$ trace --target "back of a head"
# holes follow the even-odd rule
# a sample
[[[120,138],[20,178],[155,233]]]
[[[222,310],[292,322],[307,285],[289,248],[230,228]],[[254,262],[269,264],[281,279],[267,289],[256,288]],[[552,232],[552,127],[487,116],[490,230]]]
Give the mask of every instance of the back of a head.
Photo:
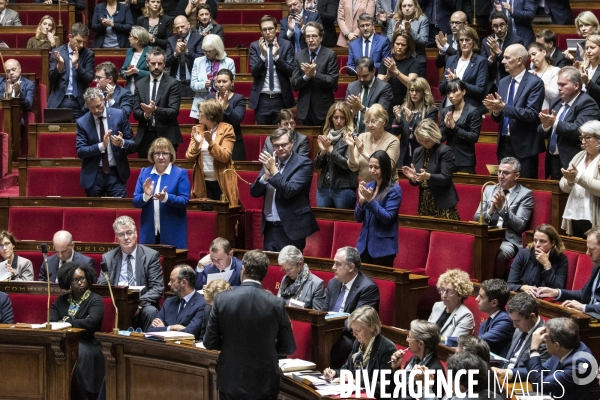
[[[242,261],[242,265],[244,269],[244,275],[246,279],[250,279],[262,282],[266,275],[268,270],[269,260],[268,256],[260,250],[252,250],[244,254]]]
[[[539,316],[539,308],[537,303],[535,299],[530,295],[524,292],[520,292],[511,298],[508,303],[507,310],[509,314],[516,313],[523,317],[528,318],[532,313]]]
[[[561,318],[555,318],[551,319],[546,322],[546,329],[549,337],[552,342],[558,342],[563,349],[570,350],[578,348],[580,344],[579,329],[578,324],[572,319],[563,317]]]
[[[449,373],[451,370],[454,378],[457,372],[462,371],[477,371],[477,373],[474,377],[473,382],[470,382],[469,375],[465,373],[460,376],[459,381],[460,385],[467,390],[471,389],[471,384],[475,381],[477,382],[472,385],[473,392],[478,393],[488,389],[488,379],[489,365],[482,359],[478,356],[469,352],[461,352],[453,354],[447,361],[447,368]]]
[[[470,353],[476,355],[489,364],[490,360],[490,349],[488,344],[481,338],[466,334],[462,335],[458,338],[458,346],[462,351]]]

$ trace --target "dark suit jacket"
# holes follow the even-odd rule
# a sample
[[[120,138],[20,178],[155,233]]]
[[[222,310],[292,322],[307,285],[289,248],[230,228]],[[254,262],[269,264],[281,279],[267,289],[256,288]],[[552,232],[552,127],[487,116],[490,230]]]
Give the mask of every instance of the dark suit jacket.
[[[447,112],[454,113],[454,106],[450,105],[442,110],[440,122],[440,129],[443,138],[442,141],[447,140],[447,145],[452,148],[455,156],[455,166],[459,167],[472,166],[476,165],[475,143],[477,143],[480,134],[482,117],[479,110],[474,106],[466,103],[459,119],[455,121],[455,125],[453,129],[448,128],[444,123]]]
[[[175,144],[182,143],[183,141],[178,121],[179,110],[181,101],[180,88],[180,83],[174,78],[163,74],[156,96],[156,109],[154,113],[156,131],[160,137],[165,137]],[[134,118],[139,121],[138,130],[135,138],[136,144],[141,143],[144,134],[149,128],[151,123],[152,117],[147,120],[140,105],[141,103],[150,104],[150,89],[152,76],[148,76],[135,83],[136,90],[134,96]]]
[[[548,0],[545,4],[549,7],[551,16],[552,24],[565,25],[571,24],[572,18],[572,11],[570,6],[570,2],[561,0]]]
[[[288,40],[292,42],[292,46],[296,51],[295,42],[295,34],[290,37],[287,36],[288,26],[288,21],[287,17],[281,19],[280,24],[280,32],[279,37],[283,39]],[[317,12],[313,12],[305,10],[303,10],[303,27],[305,27],[307,22],[314,21],[322,23],[321,17]],[[307,48],[306,40],[304,34],[304,29],[301,29],[300,38],[299,37],[300,48],[303,50]]]
[[[491,321],[488,317],[480,326],[478,334],[478,337],[488,343],[490,351],[504,358],[506,357],[509,349],[511,347],[512,339],[515,329],[512,321],[507,312],[503,308]]]
[[[76,121],[76,147],[78,156],[82,161],[82,165],[80,177],[80,185],[87,190],[93,186],[99,167],[103,152],[100,151],[99,145],[102,141],[96,128],[95,118],[90,112],[89,111]],[[135,152],[137,148],[127,116],[120,110],[112,108],[106,108],[108,129],[112,131],[111,135],[118,135],[120,131],[122,133],[124,142],[122,147],[116,146],[109,142],[119,177],[125,184],[130,175],[129,162],[128,164],[127,155]]]
[[[147,332],[153,332],[166,331],[169,326],[180,324],[186,327],[182,332],[193,334],[196,340],[201,340],[200,335],[200,331],[203,323],[204,315],[204,310],[206,303],[203,296],[196,291],[185,306],[183,310],[179,311],[180,303],[180,299],[177,295],[166,299],[156,318],[160,319],[165,326],[163,327],[149,327]]]
[[[117,36],[118,48],[126,48],[130,47],[128,37],[134,23],[131,11],[128,5],[121,3],[117,3],[117,9],[113,17],[114,24],[113,29]],[[105,39],[107,27],[104,26],[101,21],[102,18],[108,18],[109,16],[105,2],[97,4],[94,10],[91,25],[91,29],[96,32],[93,44],[93,48],[101,48]]]
[[[315,169],[322,169],[319,175],[317,187],[322,188],[326,176],[329,172],[329,183],[330,187],[338,188],[342,189],[346,188],[350,188],[354,189],[358,187],[357,172],[351,171],[348,166],[348,153],[349,149],[343,138],[340,138],[333,147],[333,151],[322,158],[317,154],[314,159],[314,163]]]
[[[370,58],[374,61],[376,73],[379,69],[380,65],[385,58],[392,57],[390,47],[390,43],[387,37],[374,33],[371,38],[370,49]],[[347,66],[355,70],[356,61],[363,56],[363,37],[358,38],[358,39],[351,41],[349,45]],[[348,74],[353,76],[357,75],[352,70],[346,69]]]
[[[457,54],[457,50],[454,49],[453,45],[455,41],[454,34],[447,34],[447,41],[448,47],[443,55],[438,51],[435,62],[437,68],[443,68],[447,65],[447,61],[449,57]]]
[[[507,282],[511,291],[519,291],[523,285],[527,285],[539,287],[547,287],[559,289],[564,289],[567,280],[568,270],[568,258],[563,254],[556,256],[552,253],[549,259],[552,268],[544,270],[542,265],[536,260],[534,248],[530,249],[525,248],[519,250],[511,265]]]
[[[172,17],[165,15],[160,15],[159,18],[157,34],[154,37],[155,41],[152,45],[158,46],[164,50],[166,50],[167,46],[167,39],[173,35],[173,23],[174,19]],[[136,25],[144,27],[147,30],[149,30],[149,18],[141,16],[142,17],[137,18],[137,22]]]
[[[596,296],[600,295],[600,285],[594,288],[593,286],[595,278],[598,273],[599,267],[595,265],[589,279],[584,286],[583,289],[577,290],[567,290],[565,289],[560,291],[561,293],[557,299],[560,299],[561,301],[570,300],[575,300],[585,305],[586,305],[586,311],[591,311],[596,313],[600,313],[600,303],[593,305],[589,305],[593,294]]]
[[[191,30],[189,41],[187,43],[188,52],[184,55],[187,66],[191,76],[193,65],[195,59],[204,55],[202,48],[202,43],[203,37],[195,30]],[[180,36],[174,35],[167,38],[166,53],[166,66],[170,67],[170,75],[175,78],[179,69],[180,59],[182,58],[176,56],[175,53],[177,42]]]
[[[530,352],[532,335],[529,335],[522,346],[519,355],[516,360],[515,369],[524,368],[527,364],[530,358],[529,354]],[[511,356],[514,350],[520,339],[522,333],[519,329],[515,329],[512,337],[512,341],[508,352],[507,353],[507,359]],[[546,344],[542,343],[540,346],[539,350],[542,360],[542,362],[548,359],[550,356],[547,351]],[[539,322],[532,331],[534,332],[539,328],[545,326],[545,322],[540,318]]]
[[[124,88],[119,85],[115,85],[114,91],[112,96],[113,104],[108,106],[113,109],[118,109],[122,110],[128,120],[133,108],[133,95],[129,90]],[[82,115],[88,112],[89,110],[85,104],[82,110]]]
[[[436,24],[443,33],[447,34],[451,34],[450,23],[450,15],[456,11],[456,0],[441,0],[437,1],[431,0],[420,0],[419,3],[428,20],[430,25]],[[438,20],[433,19],[434,9],[437,5],[436,15]]]
[[[566,59],[564,55],[562,50],[558,48],[555,48],[555,50],[551,57],[552,59],[552,65],[561,68],[565,66],[573,65],[572,64],[572,62]],[[569,23],[564,23],[565,25]]]
[[[308,80],[303,80],[304,73],[301,68],[301,63],[310,63],[310,55],[307,48],[296,54],[295,63],[292,79],[292,87],[294,91],[299,91],[297,107],[297,117],[302,120],[306,118],[311,108],[318,119],[324,120],[329,108],[334,102],[334,93],[337,89],[339,73],[336,53],[331,49],[321,46],[315,62],[317,64],[315,76]]]
[[[162,268],[159,261],[160,257],[158,252],[148,247],[138,244],[136,249],[135,273],[137,286],[146,286],[140,293],[140,297],[139,306],[146,306],[151,305],[158,308],[158,303],[163,294],[164,284]],[[102,255],[102,260],[107,266],[111,285],[118,285],[122,264],[122,250],[119,246]],[[98,284],[107,284],[105,276],[101,273],[98,280]]]
[[[500,81],[500,80],[508,75],[502,62],[504,55],[504,50],[509,46],[513,44],[523,44],[523,39],[519,36],[514,34],[509,30],[502,45],[501,52],[496,58],[495,62],[491,63],[488,62],[488,83],[486,93],[489,93],[494,81],[496,81],[496,86]],[[480,53],[487,61],[492,53],[488,44],[487,41],[489,37],[495,38],[494,34],[483,39]]]
[[[373,280],[359,271],[357,276],[348,294],[342,312],[351,313],[357,308],[367,305],[371,306],[378,311],[380,298],[379,288]],[[342,284],[336,277],[329,280],[326,295],[325,311],[333,311],[335,307],[336,302],[341,290]]]
[[[513,8],[512,15],[516,29],[516,34],[523,39],[524,45],[527,49],[530,43],[535,42],[535,37],[532,26],[532,22],[536,14],[537,8],[536,0],[513,0],[512,5]]]
[[[84,10],[86,4],[84,0],[68,0],[69,5],[70,4],[75,4],[76,8],[76,10]],[[34,0],[34,3],[42,3],[46,0]],[[58,0],[53,0],[53,4],[58,4]],[[10,3],[15,3],[18,1],[14,0],[14,1],[11,0]]]
[[[473,54],[469,63],[464,73],[462,80],[468,90],[465,96],[465,102],[477,108],[482,115],[488,112],[487,108],[483,106],[482,101],[486,94],[486,87],[488,78],[487,73],[487,60],[483,57],[477,54]],[[448,58],[446,68],[455,71],[461,55],[457,54]],[[445,104],[447,88],[447,81],[445,73],[439,87],[440,92],[444,96],[440,104]]]
[[[367,107],[370,107],[375,104],[380,104],[387,112],[390,117],[391,122],[393,114],[392,107],[393,97],[392,88],[390,84],[376,77],[375,74],[373,83],[368,93],[367,103]],[[360,98],[363,88],[361,82],[355,80],[348,85],[346,93],[346,99],[350,95],[354,95]],[[355,124],[358,125],[358,113],[355,117]]]
[[[292,151],[297,154],[305,157],[309,157],[310,151],[310,143],[307,136],[296,131],[294,131],[293,146]],[[273,154],[274,150],[273,146],[272,146],[270,137],[267,137],[263,146],[262,151],[271,154]]]
[[[278,37],[277,41],[280,47],[277,53],[279,55],[278,59],[274,62],[275,74],[278,78],[283,102],[286,108],[290,108],[294,106],[295,102],[290,81],[294,68],[294,49],[293,44]],[[263,61],[261,57],[261,51],[257,41],[251,43],[249,51],[250,63],[250,71],[254,79],[253,79],[249,103],[249,108],[253,109],[257,108],[259,100],[260,94],[263,88],[268,68],[266,59]]]
[[[59,52],[64,61],[64,67],[62,72],[58,72],[57,67],[57,61],[53,53],[50,54],[49,78],[51,91],[48,101],[47,108],[58,108],[66,93],[71,72],[71,62],[69,57],[68,42],[54,50]],[[85,105],[83,94],[93,80],[95,73],[94,64],[95,56],[92,50],[84,47],[79,53],[79,58],[78,67],[76,71],[77,100],[81,108]]]
[[[525,158],[537,155],[545,150],[544,136],[536,132],[540,121],[538,115],[542,108],[545,93],[543,81],[538,77],[526,71],[514,95],[512,105],[507,104],[499,115],[492,114],[492,121],[499,123],[498,134],[498,145],[500,141],[503,117],[509,117],[510,139],[516,156],[520,158]],[[502,99],[508,99],[509,86],[512,78],[508,76],[500,80],[498,92]]]
[[[50,282],[52,283],[56,282],[58,269],[60,261],[57,255],[55,254],[48,258],[48,266],[50,273]],[[90,258],[78,252],[74,251],[72,262],[86,264],[95,269],[93,260]],[[38,281],[46,282],[46,266],[43,262],[39,274]]]
[[[220,272],[218,268],[212,264],[205,267],[202,272],[197,272],[196,286],[196,290],[200,290],[204,288],[202,287],[207,284],[207,275]],[[228,281],[231,286],[240,286],[241,282],[241,271],[242,265],[241,261],[236,257],[232,257],[232,267],[233,271],[231,276]]]
[[[23,111],[31,111],[34,101],[35,93],[35,87],[34,83],[21,75],[20,79],[21,83],[20,88],[20,103],[22,107]],[[0,98],[4,98],[6,87],[6,81],[5,77],[0,77]]]
[[[136,64],[136,67],[139,71],[139,73],[134,75],[126,76],[125,73],[128,67],[131,63],[135,49],[131,48],[127,49],[126,56],[123,66],[120,70],[120,76],[127,81],[125,86],[126,90],[130,87],[131,81],[134,77],[136,81],[142,78],[150,75],[149,67],[146,61],[146,54],[151,48],[150,46],[146,46],[143,50],[141,55]]]
[[[221,350],[217,367],[217,389],[226,393],[233,398],[244,396],[251,398],[276,397],[279,392],[279,378],[278,355],[291,355],[297,350],[289,318],[286,312],[284,300],[266,292],[258,282],[245,281],[237,289],[219,293],[214,302],[204,338],[204,345],[208,350]]]
[[[0,292],[0,323],[6,324],[10,324],[14,323],[14,319],[12,307],[10,299],[8,294],[4,292]]]
[[[413,355],[411,358],[406,361],[404,365],[404,370],[411,363],[416,363],[416,365],[424,365],[427,369],[435,371],[440,371],[445,372],[445,369],[438,356],[436,353],[433,353],[429,359],[424,363]],[[437,392],[437,384],[436,382],[432,388],[433,392]],[[392,387],[395,387],[394,381],[391,384]]]
[[[591,76],[588,83],[586,86],[586,90],[589,95],[595,100],[600,108],[600,68],[597,68],[596,71],[592,77]]]
[[[445,210],[457,204],[459,199],[454,185],[452,179],[455,163],[454,153],[450,147],[442,143],[443,144],[435,144],[426,169],[431,175],[428,185],[437,204],[441,210]],[[416,171],[420,171],[424,164],[425,149],[420,147],[414,152],[413,163]],[[420,185],[417,183],[409,182],[413,185]]]
[[[285,232],[293,241],[305,238],[320,230],[310,206],[309,197],[310,188],[313,176],[313,168],[311,160],[293,152],[286,162],[282,173],[275,173],[267,183],[260,182],[264,172],[264,168],[251,186],[250,191],[251,196],[256,198],[266,195],[267,185],[271,185],[276,189],[275,200],[276,208]],[[265,214],[263,205],[261,231],[264,235],[265,223]]]
[[[335,25],[336,20],[337,22],[337,14],[339,6],[339,0],[321,0],[317,2],[317,12],[321,19],[324,29],[322,45],[326,47],[335,47],[337,43],[337,35]]]

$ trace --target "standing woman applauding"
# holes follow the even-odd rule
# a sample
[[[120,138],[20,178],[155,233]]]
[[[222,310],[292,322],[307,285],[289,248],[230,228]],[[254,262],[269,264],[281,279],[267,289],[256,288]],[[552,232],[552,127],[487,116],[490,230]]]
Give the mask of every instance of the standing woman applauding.
[[[164,14],[164,9],[163,11],[161,0],[148,0],[142,16],[137,19],[136,25],[144,27],[148,31],[150,44],[154,45],[166,50],[168,38],[173,35],[173,18]]]
[[[586,47],[585,49],[586,57],[582,64],[581,70],[582,80],[586,87],[587,92],[596,102],[600,107],[600,69],[597,68],[600,63],[600,35],[595,34],[588,37],[586,41]]]
[[[426,72],[426,65],[427,61],[426,54],[426,47],[429,35],[429,23],[417,0],[398,0],[392,19],[388,22],[387,37],[394,44],[393,36],[398,32],[407,32],[414,40],[416,53],[419,63],[419,76],[424,77]]]
[[[116,0],[107,0],[106,2],[97,4],[94,11],[91,25],[91,29],[96,33],[93,44],[93,48],[129,48],[128,37],[133,25],[133,18],[128,4],[121,3]]]

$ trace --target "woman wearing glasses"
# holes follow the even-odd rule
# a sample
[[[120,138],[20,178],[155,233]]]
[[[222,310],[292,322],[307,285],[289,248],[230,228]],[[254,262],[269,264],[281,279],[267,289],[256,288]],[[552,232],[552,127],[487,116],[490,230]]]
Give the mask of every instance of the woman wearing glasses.
[[[189,201],[190,191],[190,183],[186,169],[173,165],[176,158],[176,153],[170,141],[164,137],[160,137],[151,144],[148,155],[148,160],[154,165],[142,169],[138,178],[133,198],[133,206],[142,209],[141,217],[140,244],[166,244],[182,248],[188,248],[187,241],[187,213],[186,208]]]
[[[3,260],[0,264],[0,281],[34,281],[34,276],[32,262],[26,258],[17,256],[14,252],[16,244],[16,241],[12,233],[7,231],[2,231],[0,234],[0,252]]]

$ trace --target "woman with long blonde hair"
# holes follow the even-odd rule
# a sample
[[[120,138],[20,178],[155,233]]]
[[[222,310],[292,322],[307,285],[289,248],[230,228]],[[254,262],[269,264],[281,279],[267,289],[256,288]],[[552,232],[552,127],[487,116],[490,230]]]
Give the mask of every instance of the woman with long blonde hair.
[[[570,61],[581,60],[584,58],[585,44],[586,39],[591,35],[600,33],[600,23],[595,15],[590,11],[584,11],[579,14],[575,20],[575,25],[578,36],[579,34],[584,39],[582,42],[578,43],[575,56],[572,55],[568,49],[563,52],[565,58]]]
[[[600,70],[598,70],[598,66],[600,63],[600,35],[596,34],[589,36],[585,42],[585,54],[583,62],[581,64],[581,69],[582,80],[586,88],[587,93],[600,105]]]
[[[44,15],[41,19],[36,30],[35,37],[30,38],[27,43],[26,48],[31,49],[51,49],[60,46],[60,39],[56,35],[56,25],[54,19],[49,15]]]

